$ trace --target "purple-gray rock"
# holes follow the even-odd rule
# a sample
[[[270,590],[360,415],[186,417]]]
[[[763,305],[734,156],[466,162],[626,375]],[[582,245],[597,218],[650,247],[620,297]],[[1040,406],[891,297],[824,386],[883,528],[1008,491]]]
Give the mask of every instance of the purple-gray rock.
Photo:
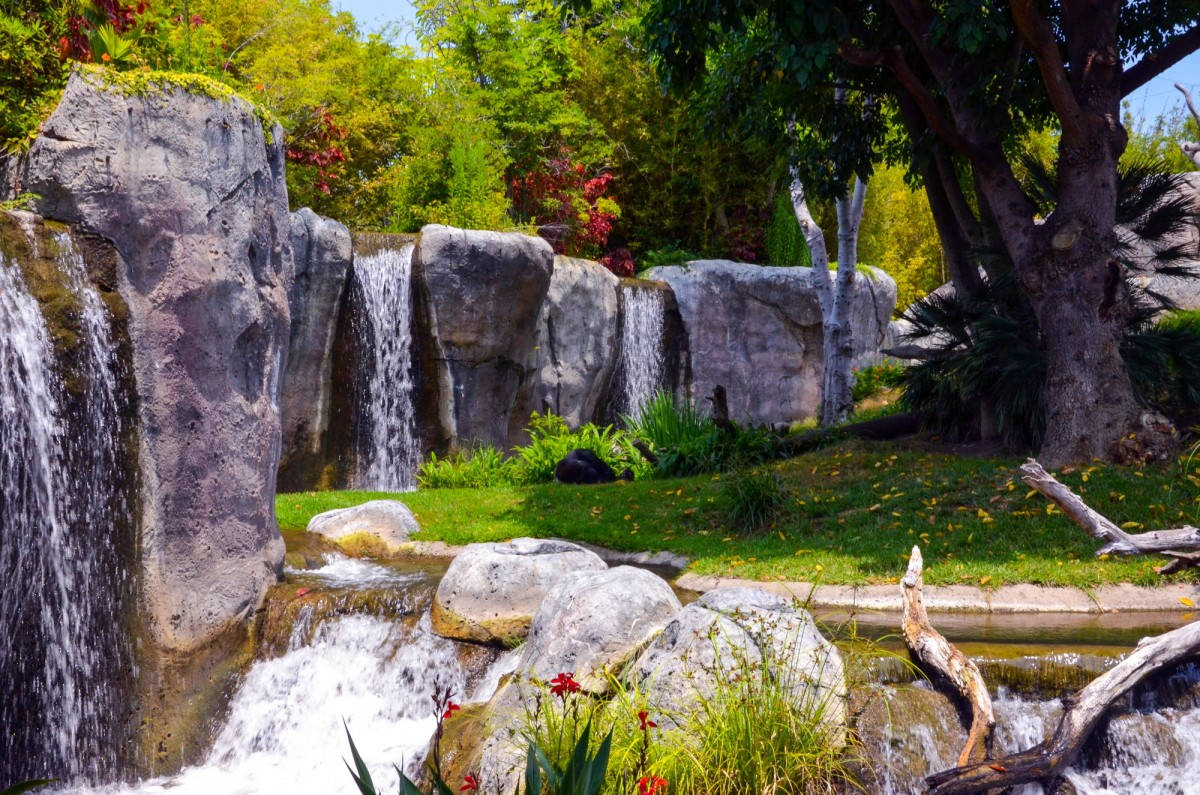
[[[484,442],[507,450],[511,434],[518,434],[528,419],[517,407],[520,394],[534,377],[530,366],[540,310],[548,290],[553,268],[553,252],[546,240],[521,234],[456,229],[432,224],[423,228],[414,253],[413,277],[429,310],[440,398],[439,415],[444,437],[460,448]]]
[[[124,264],[117,274],[117,288],[128,306],[139,417],[143,591],[151,637],[165,648],[188,652],[250,616],[281,569],[284,548],[274,516],[275,477],[280,445],[279,399],[289,328],[286,288],[293,269],[281,129],[268,138],[252,107],[239,98],[200,96],[168,83],[141,91],[113,84],[101,70],[84,68],[71,76],[60,103],[29,150],[20,174],[22,189],[40,196],[36,207],[46,217],[76,224],[113,240]]]

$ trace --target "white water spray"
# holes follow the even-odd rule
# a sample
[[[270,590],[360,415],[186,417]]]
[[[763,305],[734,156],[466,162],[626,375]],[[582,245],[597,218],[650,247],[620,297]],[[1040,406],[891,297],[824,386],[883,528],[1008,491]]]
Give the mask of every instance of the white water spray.
[[[54,237],[56,267],[79,305],[77,316],[79,340],[73,355],[74,396],[65,389],[46,322],[17,265],[0,254],[0,516],[0,632],[7,640],[0,647],[0,676],[6,683],[0,702],[0,780],[45,774],[67,780],[94,779],[119,771],[118,728],[122,710],[121,683],[116,680],[129,655],[122,614],[131,582],[121,559],[122,531],[130,529],[130,515],[119,492],[121,425],[114,344],[109,313],[88,278],[84,261],[66,232]],[[37,255],[38,237],[30,222],[29,241]]]
[[[640,289],[626,286],[622,288],[624,292],[624,310],[622,315],[620,369],[623,384],[622,397],[622,410],[626,415],[635,416],[659,388],[663,385],[665,360],[663,346],[665,319],[665,301],[660,291],[653,289]]]
[[[359,472],[357,486],[366,489],[390,491],[409,491],[415,489],[415,473],[420,453],[416,443],[412,396],[413,384],[411,372],[411,263],[414,246],[410,244],[398,250],[387,249],[355,260],[353,273],[373,344],[369,353],[371,370],[364,412],[369,429],[360,433],[358,442]]]

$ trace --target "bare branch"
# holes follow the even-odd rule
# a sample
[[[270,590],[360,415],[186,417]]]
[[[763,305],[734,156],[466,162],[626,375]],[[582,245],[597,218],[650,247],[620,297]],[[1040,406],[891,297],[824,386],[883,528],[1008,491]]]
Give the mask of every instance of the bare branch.
[[[1175,83],[1174,87],[1184,95],[1186,105],[1191,114],[1196,121],[1200,126],[1200,114],[1193,102],[1190,90],[1180,83]]]
[[[1074,138],[1081,133],[1080,107],[1072,90],[1056,37],[1050,25],[1040,13],[1034,0],[1010,0],[1010,6],[1017,29],[1030,46],[1038,66],[1052,106],[1062,122],[1064,134]]]
[[[923,575],[923,561],[919,547],[914,545],[906,574],[901,583],[903,604],[902,629],[906,644],[922,665],[943,677],[954,687],[955,695],[970,704],[972,717],[967,742],[956,761],[959,766],[982,761],[988,757],[995,720],[992,704],[983,678],[975,664],[932,627],[922,601]]]
[[[1176,550],[1200,549],[1200,529],[1188,526],[1133,535],[1127,533],[1110,520],[1089,507],[1081,498],[1046,472],[1035,459],[1029,459],[1020,468],[1022,480],[1059,506],[1067,516],[1089,534],[1107,543],[1097,551],[1096,555],[1109,554],[1131,555],[1165,553]]]
[[[1158,50],[1147,54],[1135,64],[1123,72],[1121,82],[1121,95],[1126,96],[1142,86],[1190,54],[1200,49],[1200,23],[1185,32],[1175,37]]]
[[[1053,736],[1030,749],[998,760],[959,767],[932,775],[925,780],[933,795],[955,795],[1003,789],[1027,782],[1053,780],[1076,759],[1080,749],[1111,704],[1148,676],[1200,653],[1200,622],[1194,622],[1153,638],[1144,639],[1128,657],[1065,701],[1067,708]]]

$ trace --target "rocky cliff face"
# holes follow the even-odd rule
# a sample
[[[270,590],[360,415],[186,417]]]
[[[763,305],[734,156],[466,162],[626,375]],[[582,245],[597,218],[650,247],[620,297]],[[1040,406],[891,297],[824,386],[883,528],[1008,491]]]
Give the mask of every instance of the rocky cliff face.
[[[71,78],[60,103],[33,144],[17,175],[22,189],[39,195],[38,210],[49,218],[70,222],[112,240],[122,259],[114,280],[128,310],[138,417],[144,602],[152,638],[164,648],[183,652],[200,647],[251,614],[279,572],[284,551],[272,507],[280,445],[280,392],[290,332],[286,289],[294,274],[280,129],[269,140],[252,108],[238,98],[201,96],[170,84],[110,85],[101,71],[82,71]]]
[[[790,423],[817,413],[823,370],[821,312],[809,268],[779,268],[713,260],[652,269],[646,276],[666,282],[674,293],[690,344],[691,392],[694,400],[704,399],[718,384],[726,387],[731,417],[738,421],[765,424]],[[869,364],[882,343],[896,299],[896,284],[881,271],[855,274],[852,310],[856,364]]]

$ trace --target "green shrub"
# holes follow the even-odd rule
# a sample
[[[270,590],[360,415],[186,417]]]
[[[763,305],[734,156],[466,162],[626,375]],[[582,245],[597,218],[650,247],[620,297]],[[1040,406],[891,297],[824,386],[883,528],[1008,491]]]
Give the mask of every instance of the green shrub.
[[[786,501],[786,493],[777,475],[772,472],[752,469],[737,472],[722,483],[722,493],[728,503],[728,512],[730,523],[744,534],[760,530],[779,513]]]
[[[636,267],[639,273],[654,267],[677,265],[682,265],[689,261],[703,259],[701,254],[674,246],[668,246],[663,248],[650,250],[643,253],[637,258]]]
[[[755,427],[745,428],[735,425],[729,430],[718,427],[712,419],[701,414],[691,402],[659,390],[643,407],[635,418],[623,418],[631,434],[647,443],[658,457],[657,474],[667,477],[680,477],[723,471],[739,466],[754,465],[779,457],[778,436],[768,429]]]
[[[586,449],[592,451],[609,465],[619,475],[628,468],[638,478],[651,472],[651,466],[635,448],[633,435],[609,425],[603,426],[588,424],[572,431],[564,419],[555,415],[534,413],[526,430],[531,440],[523,447],[514,448],[510,458],[494,447],[486,446],[440,458],[434,452],[418,469],[418,484],[424,488],[477,488],[502,485],[533,484],[551,482],[558,463],[573,449]]]
[[[765,243],[766,251],[766,264],[774,266],[811,266],[811,254],[802,231],[796,218],[789,191],[781,190],[777,194],[770,219],[767,226]]]
[[[55,4],[17,2],[5,5],[0,12],[0,129],[0,153],[20,151],[31,141],[41,120],[50,112],[66,82],[69,67],[58,55],[58,37],[67,33],[67,10]]]
[[[493,446],[483,446],[470,451],[459,451],[445,458],[439,458],[435,453],[431,453],[429,459],[421,464],[418,473],[418,484],[423,488],[477,488],[514,484],[520,481],[517,462],[507,458]]]
[[[764,643],[753,657],[714,634],[710,637],[718,664],[711,670],[716,686],[711,694],[700,691],[694,708],[678,713],[659,712],[640,688],[626,686],[616,675],[608,678],[612,696],[604,700],[579,691],[548,699],[539,693],[525,699],[534,706],[526,721],[526,734],[533,746],[543,749],[553,763],[563,763],[587,726],[611,736],[610,777],[602,792],[613,795],[643,791],[702,795],[742,795],[746,793],[808,794],[859,789],[850,766],[859,756],[852,738],[843,742],[840,729],[829,721],[829,705],[802,684],[818,673],[793,664],[801,638],[791,638],[778,645]],[[754,633],[766,636],[773,627],[763,626]],[[796,702],[796,693],[811,694],[803,703]],[[599,750],[593,738],[592,753]]]
[[[855,374],[855,382],[852,388],[852,399],[856,402],[875,396],[888,389],[898,387],[903,383],[903,378],[906,366],[897,364],[880,364],[857,370]]]
[[[514,450],[518,463],[521,482],[533,484],[553,481],[556,465],[573,449],[588,449],[602,459],[619,475],[626,469],[630,469],[636,478],[650,472],[650,466],[634,445],[632,435],[609,425],[601,426],[588,423],[575,430],[571,430],[564,419],[552,414],[541,415],[534,412],[526,429],[531,439],[526,445]]]

